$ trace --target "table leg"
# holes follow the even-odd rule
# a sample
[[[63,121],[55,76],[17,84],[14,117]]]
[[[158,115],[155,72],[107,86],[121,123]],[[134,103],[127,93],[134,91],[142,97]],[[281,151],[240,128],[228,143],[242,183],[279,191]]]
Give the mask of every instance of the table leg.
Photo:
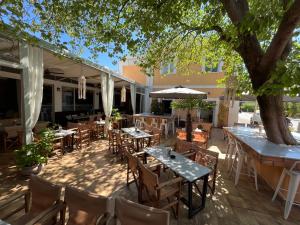
[[[137,152],[139,152],[139,138],[137,138],[136,141],[137,148]]]
[[[201,207],[203,208],[205,207],[206,199],[207,190],[208,182],[208,176],[210,175],[206,175],[204,178],[203,186],[202,195],[202,202]]]
[[[188,214],[189,218],[192,218],[193,214],[192,198],[193,198],[192,194],[193,184],[192,182],[188,182]]]
[[[71,149],[74,150],[74,133],[72,133],[72,137],[71,146],[72,144]]]

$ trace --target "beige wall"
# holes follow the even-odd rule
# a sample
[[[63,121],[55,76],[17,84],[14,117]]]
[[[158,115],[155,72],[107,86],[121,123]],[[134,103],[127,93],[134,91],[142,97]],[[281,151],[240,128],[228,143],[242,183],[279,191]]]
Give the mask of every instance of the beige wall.
[[[153,90],[159,90],[169,88],[180,85],[201,91],[208,92],[208,98],[217,98],[224,95],[224,88],[218,84],[218,80],[224,78],[224,72],[213,72],[202,74],[197,74],[191,75],[187,75],[180,71],[175,74],[164,75],[160,75],[160,71],[156,70],[154,74],[153,81]],[[147,85],[147,77],[139,66],[133,65],[122,65],[123,76],[136,81],[138,83],[143,85]],[[194,70],[200,72],[202,67],[195,65],[194,64],[191,68],[190,72]]]
[[[159,75],[158,74],[154,76],[154,81],[153,86],[160,85],[176,85],[180,84],[184,86],[185,85],[218,85],[218,84],[217,80],[221,79],[225,76],[223,72],[214,72],[212,73],[201,74],[193,75],[187,75],[181,74]]]
[[[123,75],[124,76],[130,79],[134,80],[138,83],[144,85],[146,85],[147,80],[146,76],[140,67],[135,65],[124,65],[122,69]]]

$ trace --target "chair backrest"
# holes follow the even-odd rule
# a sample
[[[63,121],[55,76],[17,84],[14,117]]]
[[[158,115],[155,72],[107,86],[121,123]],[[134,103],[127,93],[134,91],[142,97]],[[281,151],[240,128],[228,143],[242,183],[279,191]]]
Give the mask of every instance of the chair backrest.
[[[144,185],[151,196],[156,196],[157,194],[156,188],[159,184],[158,175],[154,173],[148,168],[143,164],[139,162],[140,177],[143,187]]]
[[[152,133],[155,134],[160,134],[161,135],[162,134],[162,130],[156,127],[152,127]]]
[[[154,224],[165,225],[170,225],[169,212],[167,212],[167,211],[150,207],[138,204],[130,201],[123,198],[116,198],[115,203],[115,214],[118,222],[122,225],[150,225]]]
[[[215,152],[199,147],[198,148],[196,152],[195,161],[204,166],[206,166],[212,169],[213,170],[215,170],[217,166],[218,162],[218,157],[219,153]]]
[[[197,131],[193,132],[193,139],[196,141],[206,142],[208,139],[208,132],[203,131],[199,132],[195,132]]]
[[[32,175],[29,182],[29,187],[31,194],[31,205],[30,210],[29,212],[33,214],[37,214],[45,210],[53,205],[60,200],[61,190],[62,188],[59,186],[49,182],[37,176]]]
[[[129,168],[132,172],[133,173],[137,176],[138,174],[138,169],[139,159],[131,154],[129,151],[125,150],[124,152],[126,157],[128,161],[128,166]]]
[[[152,146],[159,145],[160,145],[160,141],[161,137],[160,133],[155,133],[154,135],[153,133],[152,140]]]
[[[212,128],[212,123],[207,123],[201,122],[201,124],[200,122],[198,126],[200,126],[206,131],[210,133]]]
[[[76,189],[72,187],[66,186],[65,193],[65,202],[69,210],[69,219],[66,225],[85,225],[87,224],[92,225],[96,225],[99,219],[104,220],[108,218],[109,214],[108,210],[109,198],[103,196],[99,196],[86,191]]]
[[[184,153],[196,151],[198,147],[195,143],[191,142],[183,141],[185,140],[176,139],[175,150],[178,153]]]
[[[186,131],[179,129],[176,130],[177,136],[179,139],[186,139]]]

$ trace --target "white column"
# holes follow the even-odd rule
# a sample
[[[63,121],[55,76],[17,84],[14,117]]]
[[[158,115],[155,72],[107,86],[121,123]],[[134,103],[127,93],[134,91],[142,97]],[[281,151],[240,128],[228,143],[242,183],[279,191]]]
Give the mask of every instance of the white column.
[[[32,142],[32,131],[38,119],[40,112],[42,102],[43,92],[43,77],[44,73],[43,68],[43,50],[40,48],[32,46],[24,42],[20,42],[20,63],[23,67],[22,74],[22,82],[23,94],[22,92],[23,100],[23,123],[24,129],[25,143],[27,144]]]

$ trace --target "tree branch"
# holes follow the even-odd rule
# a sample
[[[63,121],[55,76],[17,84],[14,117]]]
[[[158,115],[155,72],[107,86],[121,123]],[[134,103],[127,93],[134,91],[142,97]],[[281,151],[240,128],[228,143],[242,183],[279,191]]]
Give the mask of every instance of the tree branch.
[[[285,51],[286,47],[289,43],[295,29],[300,22],[300,0],[295,0],[288,10],[285,13],[279,26],[277,31],[272,40],[271,43],[266,51],[266,52],[262,59],[260,64],[265,71],[269,71],[274,67],[277,62],[282,56]]]

